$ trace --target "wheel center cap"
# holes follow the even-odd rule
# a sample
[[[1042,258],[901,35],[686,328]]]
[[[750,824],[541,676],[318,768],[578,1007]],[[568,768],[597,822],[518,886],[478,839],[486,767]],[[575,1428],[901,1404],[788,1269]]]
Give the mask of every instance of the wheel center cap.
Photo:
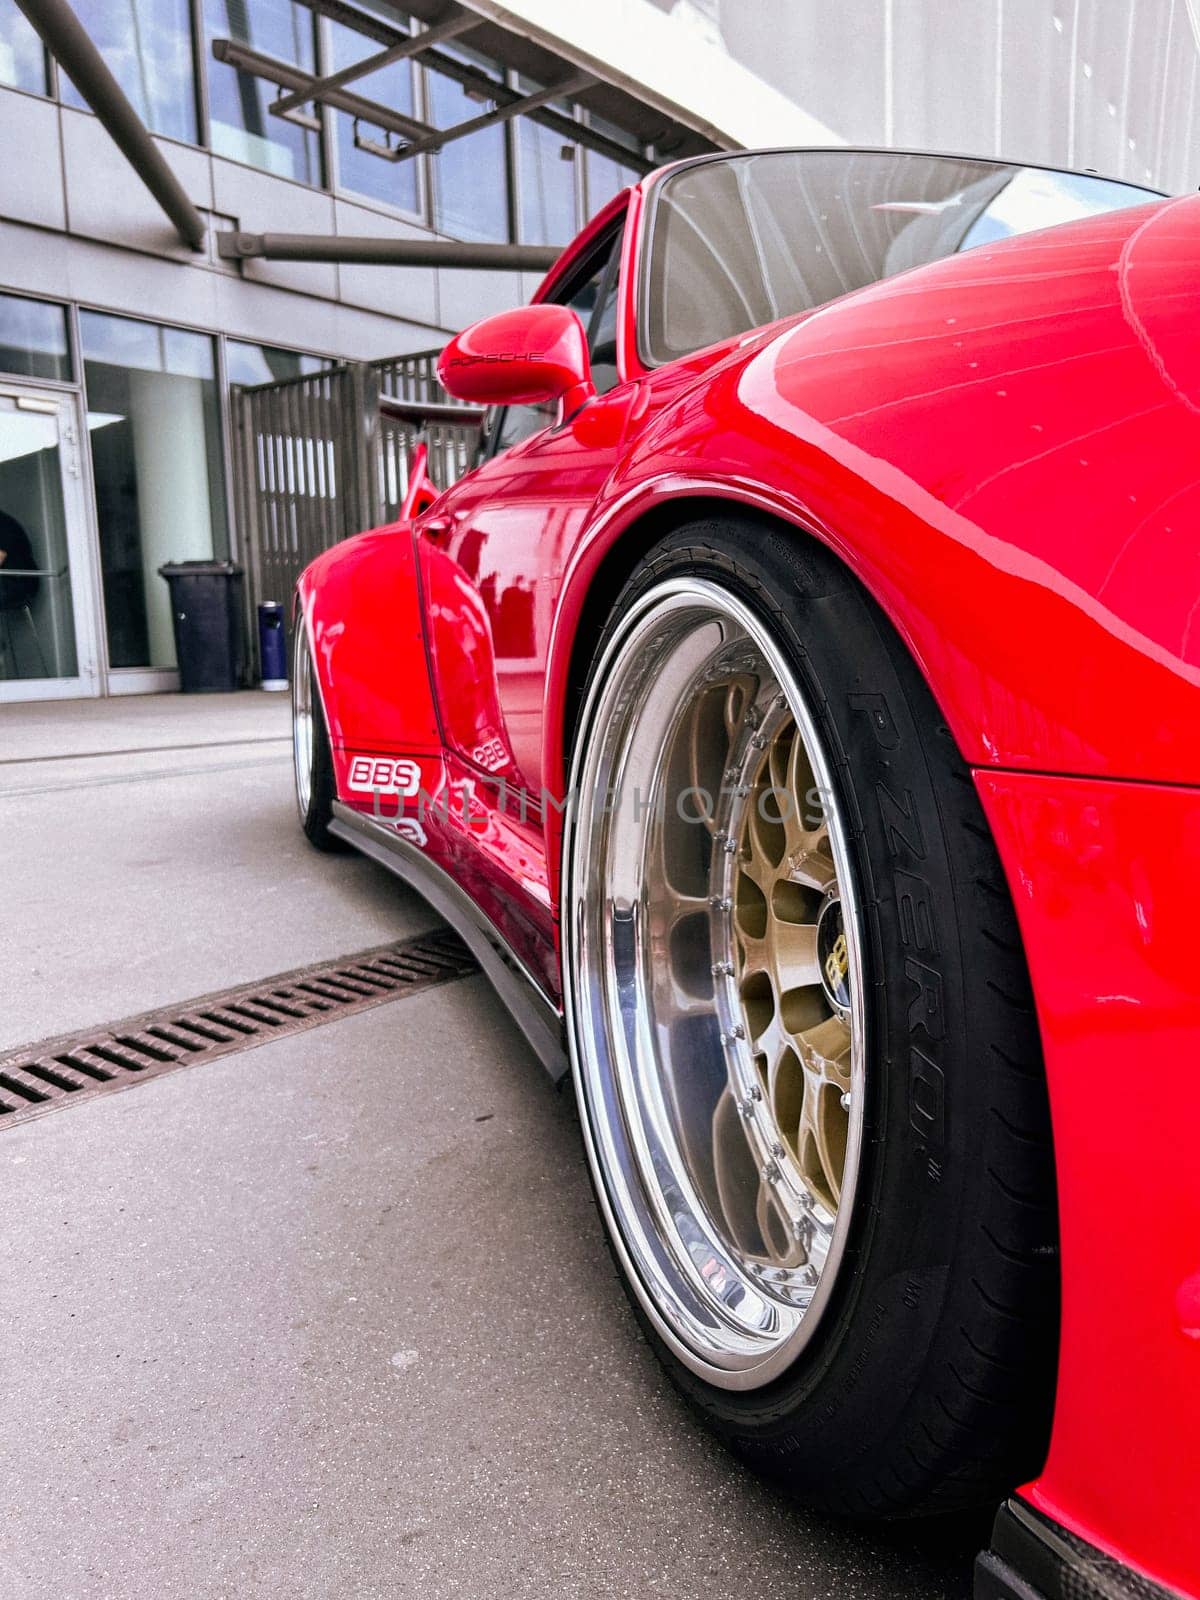
[[[830,897],[822,906],[817,919],[817,952],[821,983],[827,1001],[836,1014],[846,1016],[850,1011],[849,957],[840,898]]]

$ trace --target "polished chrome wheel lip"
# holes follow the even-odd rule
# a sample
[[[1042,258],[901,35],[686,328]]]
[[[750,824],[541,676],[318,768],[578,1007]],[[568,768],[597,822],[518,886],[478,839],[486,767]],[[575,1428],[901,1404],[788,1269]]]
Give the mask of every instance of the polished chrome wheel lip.
[[[312,662],[303,618],[297,615],[293,653],[292,696],[293,749],[296,802],[302,822],[307,820],[312,792],[314,739]]]
[[[854,1210],[865,1098],[863,966],[855,881],[834,783],[808,701],[776,640],[754,611],[716,583],[682,576],[657,586],[633,606],[603,655],[585,706],[572,764],[564,856],[564,998],[570,1054],[587,1150],[602,1210],[619,1259],[648,1318],[670,1350],[692,1371],[717,1387],[747,1391],[771,1382],[793,1363],[810,1340],[832,1296]],[[672,622],[690,614],[726,625],[751,641],[782,691],[823,794],[850,952],[851,982],[851,1089],[842,1191],[819,1274],[803,1306],[774,1301],[770,1283],[744,1284],[748,1293],[760,1291],[760,1304],[748,1307],[746,1319],[731,1319],[706,1289],[696,1263],[713,1245],[708,1236],[689,1244],[701,1203],[656,1142],[656,1128],[628,1112],[648,1079],[634,1064],[637,1052],[646,1050],[650,1019],[611,990],[610,955],[621,934],[621,916],[613,916],[595,847],[614,793],[644,770],[648,754],[616,746],[613,731],[628,712],[637,679],[643,711],[656,676],[653,646]]]

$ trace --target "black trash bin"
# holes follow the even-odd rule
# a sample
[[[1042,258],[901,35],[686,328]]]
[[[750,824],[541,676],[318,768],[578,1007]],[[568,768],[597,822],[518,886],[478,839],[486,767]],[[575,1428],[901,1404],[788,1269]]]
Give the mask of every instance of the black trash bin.
[[[243,608],[243,568],[229,561],[202,560],[166,564],[158,570],[169,586],[177,658],[183,692],[227,692],[241,688],[245,663]]]

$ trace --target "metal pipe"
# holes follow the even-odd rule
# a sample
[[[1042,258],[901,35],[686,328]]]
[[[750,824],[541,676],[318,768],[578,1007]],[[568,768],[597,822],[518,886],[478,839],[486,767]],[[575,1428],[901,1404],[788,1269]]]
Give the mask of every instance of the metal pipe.
[[[531,120],[562,136],[565,142],[581,145],[644,175],[652,170],[655,164],[640,153],[610,138],[585,122],[579,122],[550,106],[543,106],[528,113]],[[439,50],[430,48],[422,57],[425,66],[453,80],[471,95],[502,105],[510,104],[521,97],[520,91],[494,80],[475,66]]]
[[[322,81],[312,74],[239,42],[228,39],[214,39],[211,50],[216,59],[301,97],[301,102],[312,97],[312,90]],[[584,122],[580,122],[546,104],[528,111],[529,119],[559,135],[564,142],[584,146],[641,174],[649,173],[655,163]],[[430,126],[342,87],[319,92],[320,102],[407,140],[420,139],[436,131]],[[506,107],[524,98],[520,92],[464,61],[425,44],[419,58],[424,65],[458,83],[469,95]],[[360,30],[382,41],[398,42],[410,36],[377,26],[362,13]],[[301,0],[320,15],[343,17],[346,9],[333,0]],[[283,109],[287,96],[268,105],[272,114],[295,120],[305,113]]]
[[[308,91],[294,91],[273,102],[270,108],[276,115],[284,115],[311,100],[323,100],[328,93],[396,62],[416,55],[433,44],[451,40],[477,26],[480,19],[471,13],[452,18],[426,31],[403,38],[383,50],[313,82]]]
[[[563,98],[595,83],[594,76],[579,71],[561,82],[508,103],[495,106],[492,110],[443,130],[438,130],[414,141],[399,153],[405,159],[426,153],[435,153],[448,144],[474,133],[542,108],[557,99]]]
[[[216,234],[218,252],[222,259],[237,260],[256,258],[276,260],[521,271],[545,271],[556,262],[562,251],[556,247],[376,237],[262,233],[231,231]]]
[[[16,0],[20,8],[170,220],[185,245],[197,252],[204,250],[206,225],[117,81],[66,0]]]
[[[386,417],[422,428],[432,423],[459,426],[471,426],[479,423],[487,416],[487,408],[466,405],[425,401],[408,401],[387,393],[380,393],[378,405],[380,413]]]
[[[212,43],[212,53],[216,60],[299,95],[305,100],[313,98],[312,90],[322,81],[314,75],[233,40],[216,38]],[[334,88],[323,91],[320,96],[322,103],[409,140],[422,137],[434,131],[431,125],[355,94],[350,90]],[[296,114],[278,110],[280,100],[268,106],[270,112],[287,118]]]

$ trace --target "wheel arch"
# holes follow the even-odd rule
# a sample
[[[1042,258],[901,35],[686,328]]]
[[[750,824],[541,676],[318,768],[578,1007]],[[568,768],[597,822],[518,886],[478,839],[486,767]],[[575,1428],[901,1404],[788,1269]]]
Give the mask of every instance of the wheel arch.
[[[753,508],[731,496],[713,493],[666,499],[647,508],[624,525],[608,545],[587,586],[569,644],[556,720],[560,731],[557,763],[545,769],[565,788],[587,676],[596,647],[625,583],[648,548],[667,534],[697,518],[733,512],[753,515]]]
[[[568,574],[563,615],[572,619],[568,638],[552,640],[549,680],[550,691],[544,771],[550,783],[565,795],[573,744],[587,676],[596,646],[621,591],[642,556],[655,542],[686,524],[710,516],[734,515],[822,549],[861,587],[900,640],[949,725],[958,752],[966,762],[971,757],[948,719],[941,695],[902,620],[859,564],[848,559],[848,544],[785,510],[766,495],[709,483],[678,487],[678,492],[655,495],[631,515],[616,520],[610,537],[589,543],[590,571]],[[574,581],[582,583],[582,593],[573,604],[569,594]]]

